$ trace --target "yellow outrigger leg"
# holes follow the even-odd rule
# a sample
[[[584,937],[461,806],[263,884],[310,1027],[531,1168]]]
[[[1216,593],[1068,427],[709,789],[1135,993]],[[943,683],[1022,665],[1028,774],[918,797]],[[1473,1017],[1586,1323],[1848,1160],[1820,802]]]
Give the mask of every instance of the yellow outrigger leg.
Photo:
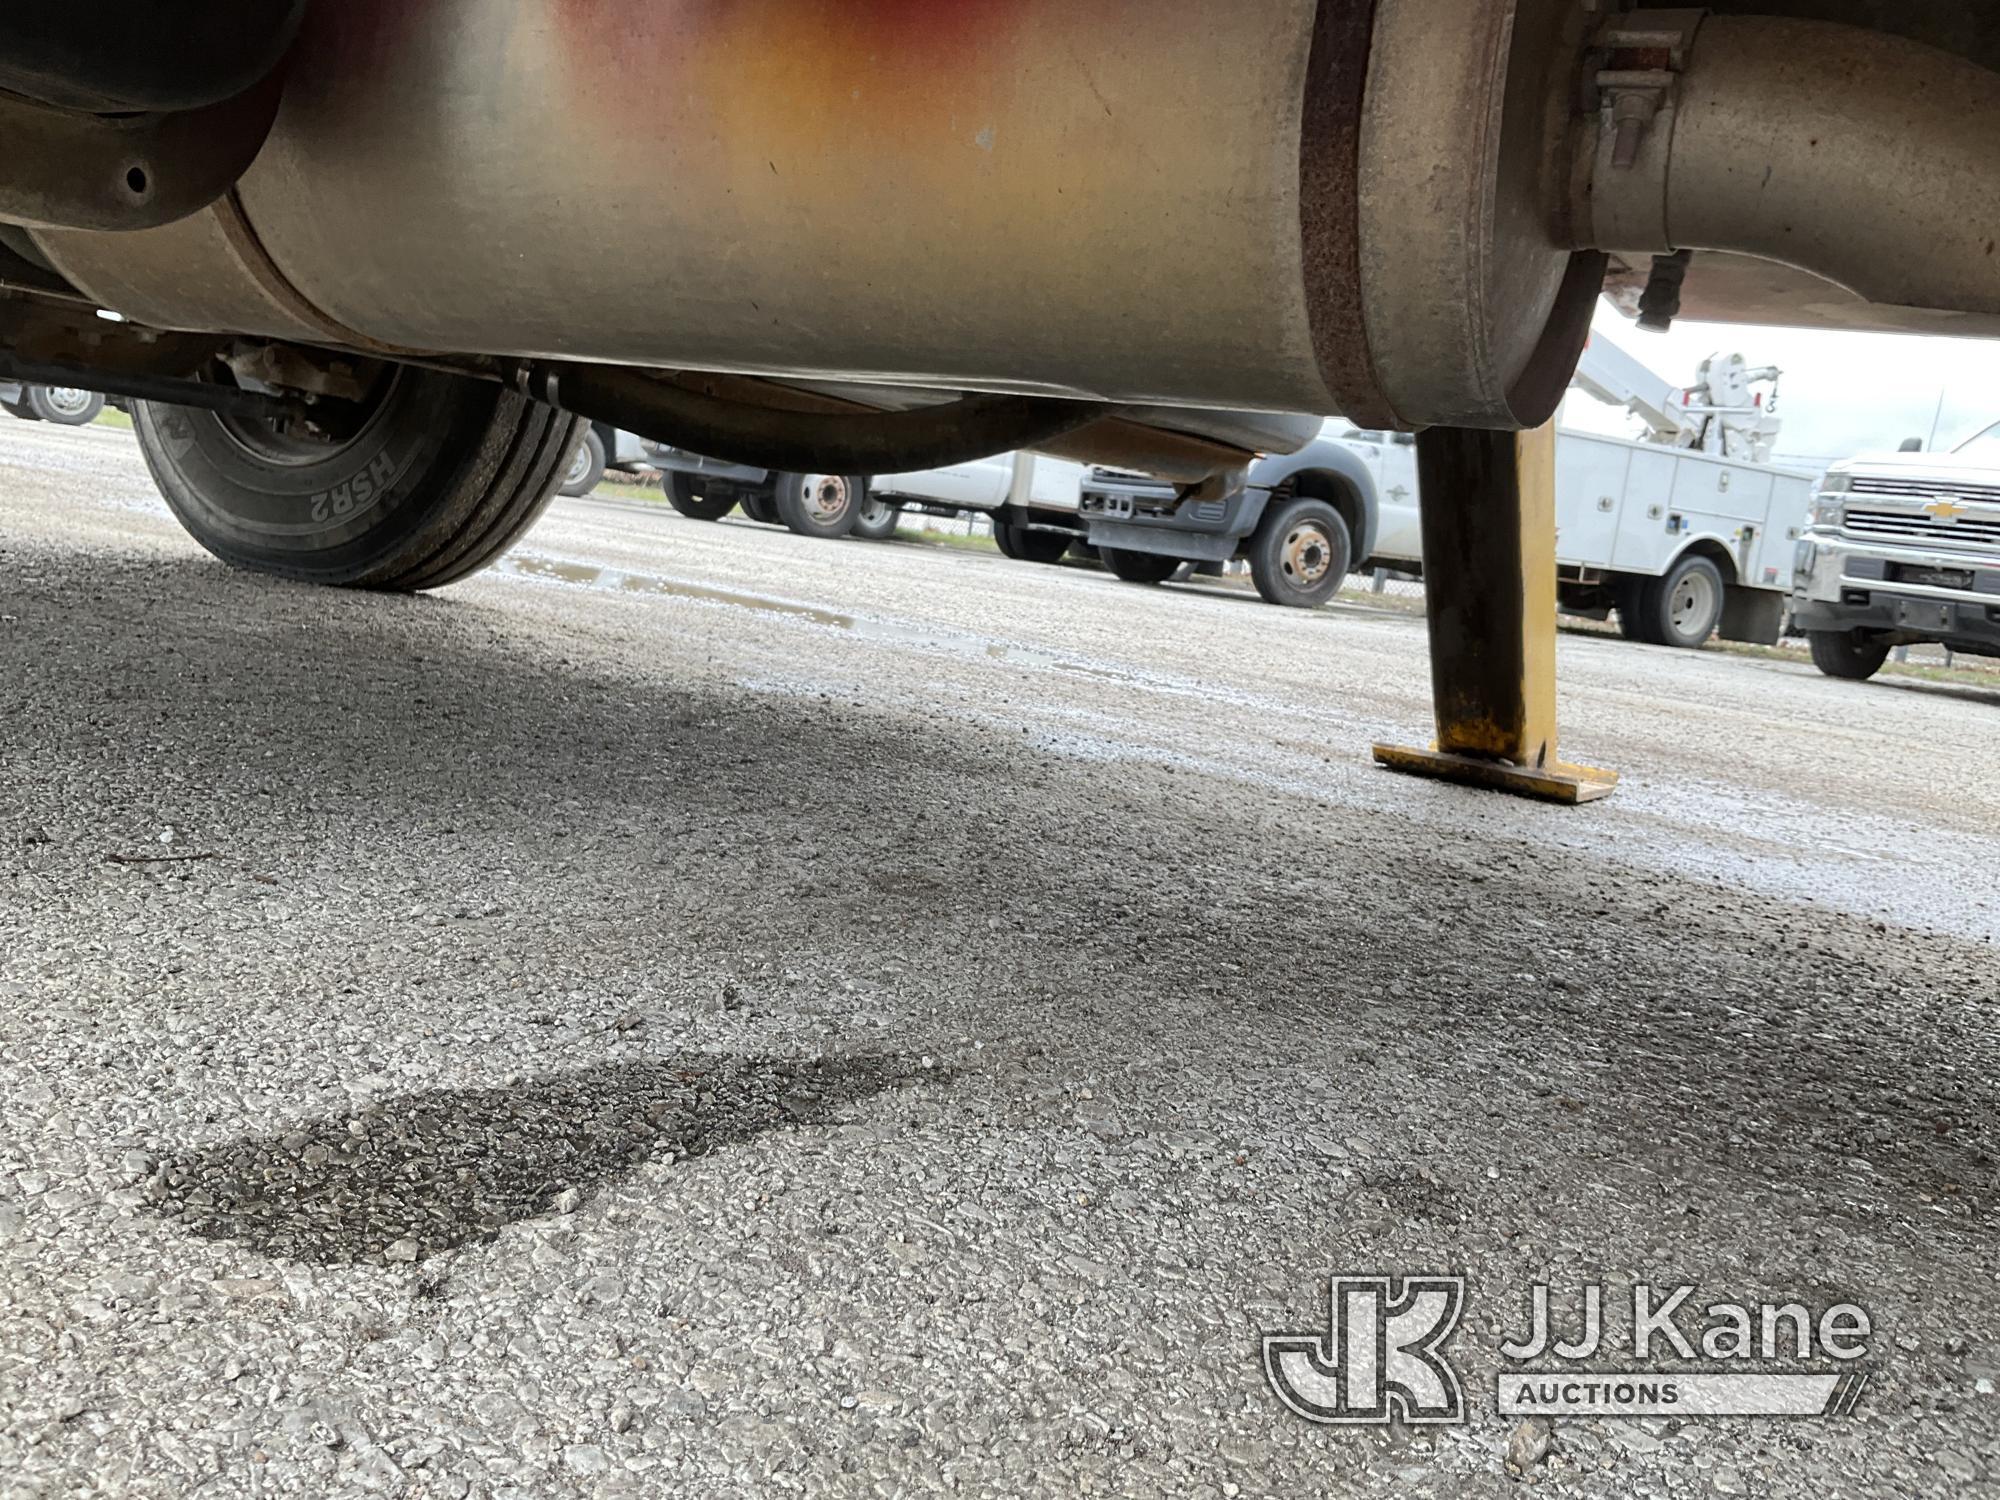
[[[1608,796],[1617,783],[1617,773],[1562,763],[1557,756],[1556,673],[1555,431],[1552,424],[1532,432],[1514,433],[1442,428],[1422,432],[1417,439],[1427,608],[1438,741],[1428,750],[1376,744],[1375,760],[1395,770],[1572,805]]]

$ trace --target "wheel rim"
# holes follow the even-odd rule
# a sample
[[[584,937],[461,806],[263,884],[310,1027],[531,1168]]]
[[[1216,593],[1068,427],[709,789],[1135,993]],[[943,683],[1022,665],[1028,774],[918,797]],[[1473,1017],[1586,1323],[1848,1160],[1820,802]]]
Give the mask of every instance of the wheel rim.
[[[1294,527],[1285,537],[1280,552],[1281,567],[1287,578],[1301,587],[1310,588],[1323,581],[1331,569],[1333,561],[1332,540],[1323,527],[1311,522]]]
[[[63,387],[44,387],[45,399],[50,409],[62,416],[79,416],[89,409],[94,394],[82,389]]]
[[[417,471],[438,424],[456,411],[444,377],[417,374],[411,367],[396,366],[374,381],[355,429],[338,437],[300,421],[278,422],[226,413],[147,403],[136,403],[134,417],[143,444],[153,446],[177,465],[196,462],[211,490],[197,498],[201,526],[237,545],[315,552],[356,541],[392,512],[391,494]]]
[[[895,507],[876,497],[870,496],[864,502],[858,518],[860,524],[872,528],[888,525],[893,519]]]
[[[579,444],[572,456],[564,481],[565,487],[579,484],[587,477],[590,467],[590,460],[587,441]]]
[[[1713,620],[1717,597],[1715,581],[1706,573],[1696,569],[1686,574],[1675,583],[1669,601],[1669,621],[1677,635],[1686,638],[1705,633]]]
[[[354,433],[340,439],[301,430],[294,424],[280,425],[263,417],[243,417],[226,411],[214,414],[223,432],[237,445],[256,458],[275,465],[299,468],[323,462],[365,438],[381,419],[404,381],[402,367],[398,367],[384,380],[378,380],[367,398],[367,413]]]
[[[803,503],[807,514],[814,523],[825,525],[836,524],[848,514],[853,504],[852,487],[843,475],[803,475]]]

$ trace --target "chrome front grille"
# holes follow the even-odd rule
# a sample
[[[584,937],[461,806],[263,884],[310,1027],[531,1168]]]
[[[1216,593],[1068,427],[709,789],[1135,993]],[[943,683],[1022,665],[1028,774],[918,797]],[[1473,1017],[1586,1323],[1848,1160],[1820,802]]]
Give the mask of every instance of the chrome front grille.
[[[1939,499],[1966,502],[2000,504],[2000,484],[1984,484],[1950,480],[1935,480],[1883,475],[1854,475],[1851,482],[1852,493],[1930,501]]]
[[[1850,504],[1845,510],[1842,525],[1844,533],[1857,538],[1942,543],[1949,546],[1991,548],[2000,547],[2000,517],[1980,517],[1964,516],[1949,520],[1918,512],[1861,509]]]

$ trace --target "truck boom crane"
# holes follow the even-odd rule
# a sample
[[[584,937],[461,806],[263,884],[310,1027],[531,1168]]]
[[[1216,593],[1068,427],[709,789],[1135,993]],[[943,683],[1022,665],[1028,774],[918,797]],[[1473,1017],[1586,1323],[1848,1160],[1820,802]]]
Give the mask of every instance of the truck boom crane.
[[[1751,367],[1740,354],[1712,355],[1702,362],[1695,385],[1678,388],[1650,370],[1632,354],[1601,334],[1592,336],[1571,385],[1601,401],[1624,409],[1647,425],[1649,441],[1744,462],[1769,463],[1782,424],[1776,414],[1779,369],[1773,366]],[[1769,385],[1768,395],[1755,387]]]

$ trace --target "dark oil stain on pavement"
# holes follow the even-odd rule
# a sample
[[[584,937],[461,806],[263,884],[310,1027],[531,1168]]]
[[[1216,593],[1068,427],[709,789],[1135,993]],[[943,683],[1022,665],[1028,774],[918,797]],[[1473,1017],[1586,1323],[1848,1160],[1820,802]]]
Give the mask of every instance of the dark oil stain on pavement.
[[[400,1259],[419,1259],[493,1234],[510,1224],[557,1210],[561,1196],[574,1189],[580,1200],[610,1178],[667,1155],[700,1156],[788,1126],[827,1124],[845,1108],[916,1075],[893,1058],[854,1057],[821,1062],[689,1052],[498,1088],[420,1093],[198,1152],[169,1154],[154,1178],[154,1208],[200,1238],[243,1242],[267,1254],[320,1264],[384,1261],[393,1245]]]

